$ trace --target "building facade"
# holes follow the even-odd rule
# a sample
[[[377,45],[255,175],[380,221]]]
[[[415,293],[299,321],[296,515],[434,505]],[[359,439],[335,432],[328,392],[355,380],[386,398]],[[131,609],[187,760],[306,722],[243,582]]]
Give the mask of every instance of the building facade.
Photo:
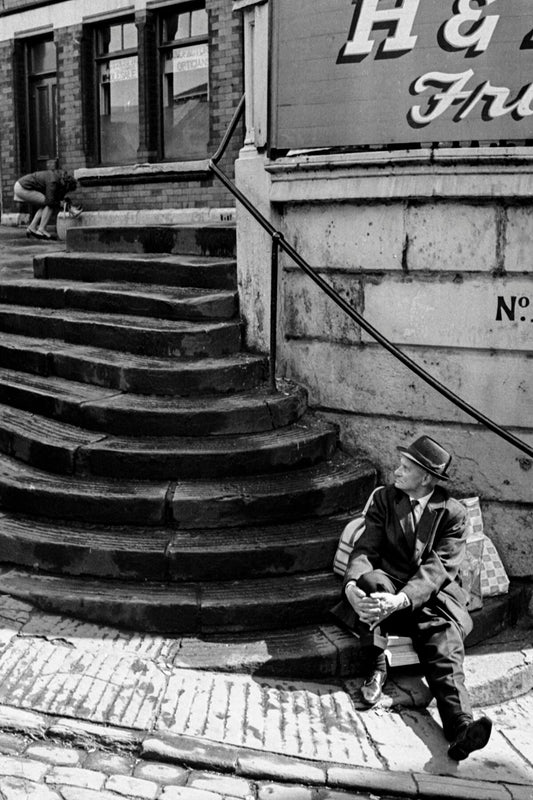
[[[165,211],[164,221],[173,221],[172,210],[201,208],[226,209],[234,206],[231,198],[221,186],[214,183],[207,169],[207,160],[218,145],[243,90],[241,15],[232,13],[231,0],[205,0],[186,2],[152,1],[121,5],[109,0],[65,0],[58,2],[27,0],[2,0],[0,7],[0,133],[3,223],[16,221],[20,210],[11,197],[13,184],[21,174],[57,166],[74,173],[81,183],[77,198],[96,220],[110,214],[128,219],[126,212],[151,212],[156,220],[158,211]],[[237,140],[226,160],[230,171],[239,145]]]
[[[454,393],[532,447],[533,443],[533,274],[529,252],[533,238],[533,18],[528,0],[489,0],[480,3],[439,0],[296,0],[283,4],[261,0],[235,0],[245,18],[247,139],[236,166],[238,184],[296,249],[368,322]],[[512,576],[533,575],[533,459],[483,427],[412,373],[355,324],[292,262],[285,258],[279,290],[279,370],[309,387],[314,404],[339,424],[345,446],[368,453],[388,479],[397,457],[396,447],[425,432],[449,447],[455,456],[452,489],[461,496],[480,496],[488,535],[494,539]],[[267,348],[270,310],[270,243],[268,235],[239,207],[237,215],[241,302],[251,346]]]

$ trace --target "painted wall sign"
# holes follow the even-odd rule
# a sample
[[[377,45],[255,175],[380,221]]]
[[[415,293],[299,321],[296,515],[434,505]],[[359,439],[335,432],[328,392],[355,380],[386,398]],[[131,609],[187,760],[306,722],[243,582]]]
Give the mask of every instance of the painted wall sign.
[[[272,0],[272,62],[271,143],[274,148],[294,148],[402,144],[418,142],[523,139],[533,138],[533,0]]]

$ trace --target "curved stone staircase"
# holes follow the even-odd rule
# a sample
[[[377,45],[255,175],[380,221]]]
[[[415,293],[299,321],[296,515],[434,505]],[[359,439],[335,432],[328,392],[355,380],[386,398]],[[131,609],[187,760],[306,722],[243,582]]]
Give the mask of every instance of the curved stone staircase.
[[[349,457],[339,449],[336,428],[308,411],[304,389],[281,381],[275,394],[267,388],[267,359],[242,350],[236,286],[235,230],[224,226],[77,228],[68,232],[68,250],[36,257],[33,281],[11,279],[0,285],[0,544],[2,563],[0,590],[47,609],[114,626],[177,635],[185,662],[210,667],[252,669],[329,675],[342,671],[345,635],[327,621],[327,612],[338,596],[339,581],[330,570],[336,543],[350,511],[361,506],[376,481],[374,467],[363,459]]]

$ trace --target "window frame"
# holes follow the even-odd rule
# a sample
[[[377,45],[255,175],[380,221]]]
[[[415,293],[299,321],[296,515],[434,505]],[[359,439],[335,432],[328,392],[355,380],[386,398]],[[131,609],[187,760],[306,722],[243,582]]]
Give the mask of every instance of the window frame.
[[[209,151],[212,139],[211,42],[211,16],[206,0],[186,0],[182,2],[149,1],[143,9],[126,8],[120,12],[84,18],[81,44],[82,52],[82,66],[81,75],[83,106],[83,117],[86,163],[87,169],[102,169],[106,171],[115,167],[120,171],[128,166],[151,163],[190,165],[190,173],[199,171],[204,172],[209,152],[202,157],[186,160],[173,156],[164,157],[163,74],[163,55],[166,50],[202,44],[206,44],[208,49],[207,100],[208,111],[207,146]],[[136,54],[138,63],[138,106],[139,144],[137,152],[133,159],[115,164],[103,161],[101,152],[99,64],[106,59]],[[173,13],[181,13],[203,9],[207,18],[207,32],[181,41],[162,42],[164,18]],[[98,37],[105,26],[134,22],[137,29],[137,47],[105,54],[98,52]]]
[[[93,156],[95,165],[102,166],[121,166],[132,163],[132,159],[112,162],[103,159],[102,154],[101,103],[101,92],[100,69],[103,62],[109,62],[133,56],[137,58],[137,108],[139,109],[141,99],[139,88],[140,84],[139,79],[140,46],[134,13],[129,15],[107,19],[91,25],[92,51],[92,62],[91,66],[93,90],[94,123],[93,136]],[[105,53],[99,52],[99,44],[104,28],[110,28],[117,25],[127,25],[132,24],[137,32],[137,46]],[[133,162],[136,163],[140,140],[140,114],[138,110],[137,119],[139,138]]]
[[[211,140],[211,115],[210,111],[211,97],[210,74],[210,16],[204,0],[189,0],[188,2],[174,3],[153,9],[156,14],[157,87],[158,112],[157,116],[158,122],[157,140],[158,144],[158,157],[161,162],[194,161],[199,159],[178,159],[174,156],[167,156],[165,152],[165,131],[163,98],[163,89],[165,54],[177,50],[204,44],[207,45],[208,64],[207,69],[207,84],[206,99],[208,110],[207,150]],[[173,12],[180,14],[198,10],[203,10],[206,16],[207,28],[205,33],[189,37],[182,40],[163,40],[165,18]],[[209,157],[207,151],[203,158]]]

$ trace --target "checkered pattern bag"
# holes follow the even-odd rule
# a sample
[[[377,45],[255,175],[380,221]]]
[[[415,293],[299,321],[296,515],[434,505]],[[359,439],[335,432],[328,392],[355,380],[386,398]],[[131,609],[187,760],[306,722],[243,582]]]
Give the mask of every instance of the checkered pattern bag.
[[[490,597],[508,593],[510,582],[500,557],[492,541],[488,537],[484,536],[483,556],[481,574],[481,592],[483,597]]]
[[[483,605],[483,600],[481,588],[481,575],[484,543],[483,524],[480,506],[478,497],[462,498],[460,501],[467,511],[466,532],[466,548],[465,557],[459,570],[462,587],[467,595],[467,606],[470,611],[479,610]]]
[[[473,610],[481,605],[476,605],[476,597],[489,597],[507,593],[510,582],[500,557],[493,543],[484,533],[483,521],[478,497],[463,498],[461,502],[467,510],[467,557],[462,569],[463,587],[471,594],[471,603],[468,607]],[[478,574],[472,562],[473,559],[477,560],[479,550],[481,554]],[[464,574],[470,570],[470,574]]]

